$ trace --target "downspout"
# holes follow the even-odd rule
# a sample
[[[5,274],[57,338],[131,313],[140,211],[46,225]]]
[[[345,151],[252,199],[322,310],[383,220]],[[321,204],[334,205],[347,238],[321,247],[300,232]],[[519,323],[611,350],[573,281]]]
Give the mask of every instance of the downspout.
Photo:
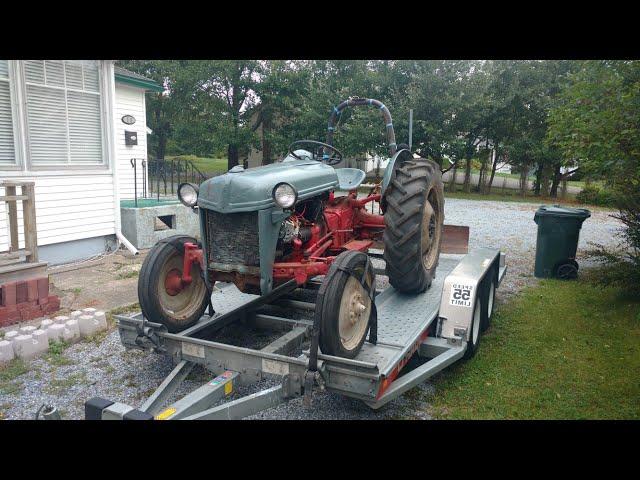
[[[106,61],[108,73],[104,78],[108,78],[109,101],[111,114],[108,121],[111,140],[111,145],[110,149],[111,155],[113,188],[114,192],[115,224],[115,234],[118,241],[118,248],[123,245],[134,255],[140,253],[122,233],[121,225],[120,196],[118,182],[118,161],[116,149],[117,142],[114,115],[116,109],[115,85],[115,79],[113,69],[114,65],[113,61]]]

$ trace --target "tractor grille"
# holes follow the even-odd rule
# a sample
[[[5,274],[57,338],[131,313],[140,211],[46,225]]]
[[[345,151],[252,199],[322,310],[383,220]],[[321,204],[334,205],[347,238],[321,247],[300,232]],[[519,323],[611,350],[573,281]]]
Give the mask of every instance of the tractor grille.
[[[210,263],[230,265],[242,265],[259,267],[259,248],[258,225],[258,212],[248,212],[224,214],[208,210],[206,210],[206,224],[208,259]]]

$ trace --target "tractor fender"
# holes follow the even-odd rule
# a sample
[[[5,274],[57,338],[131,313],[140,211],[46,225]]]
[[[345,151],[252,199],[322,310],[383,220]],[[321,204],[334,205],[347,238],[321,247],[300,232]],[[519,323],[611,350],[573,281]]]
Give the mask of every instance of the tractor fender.
[[[382,181],[381,192],[382,198],[384,202],[384,198],[385,192],[390,182],[392,177],[392,173],[395,167],[396,163],[400,164],[408,159],[414,158],[410,151],[406,149],[402,149],[397,152],[390,160],[385,170]]]

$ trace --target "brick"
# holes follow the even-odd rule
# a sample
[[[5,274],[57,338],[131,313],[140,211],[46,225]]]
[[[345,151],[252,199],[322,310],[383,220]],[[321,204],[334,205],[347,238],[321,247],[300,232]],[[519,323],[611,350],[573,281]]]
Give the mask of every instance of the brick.
[[[26,281],[27,285],[27,296],[28,294],[27,300],[30,301],[36,301],[37,303],[38,297],[38,279],[34,278]]]
[[[23,281],[19,281],[21,282],[17,282],[16,289],[16,304],[19,304],[27,301],[28,299],[28,291],[27,282]]]
[[[20,313],[15,305],[0,307],[0,326],[4,327],[15,323],[20,321],[21,317]]]
[[[2,306],[10,306],[16,304],[16,288],[17,282],[9,282],[2,285]]]
[[[24,321],[34,319],[43,316],[43,314],[40,307],[35,307],[30,305],[20,310],[21,320]]]
[[[38,302],[39,301],[36,300],[32,301],[27,301],[19,303],[16,306],[19,311],[26,309],[28,309],[34,307],[38,307]]]
[[[37,279],[38,296],[38,300],[39,299],[45,298],[49,296],[49,281],[48,277],[42,277]]]
[[[40,306],[47,304],[49,301],[49,297],[47,296],[43,297],[39,297],[37,303]]]
[[[50,295],[48,298],[48,302],[45,304],[41,306],[42,311],[47,314],[51,314],[57,312],[60,308],[60,298],[54,295]]]

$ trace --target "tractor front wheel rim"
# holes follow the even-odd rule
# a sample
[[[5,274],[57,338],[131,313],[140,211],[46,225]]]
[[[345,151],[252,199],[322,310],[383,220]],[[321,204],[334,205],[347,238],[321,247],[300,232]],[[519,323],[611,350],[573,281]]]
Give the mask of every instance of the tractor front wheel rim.
[[[161,308],[169,315],[179,321],[190,317],[199,308],[203,295],[206,295],[206,286],[200,275],[200,270],[198,265],[194,263],[192,267],[192,273],[193,281],[188,284],[184,284],[181,279],[183,264],[183,256],[177,253],[167,259],[161,269],[157,286],[158,298]]]
[[[339,332],[341,343],[346,350],[352,350],[358,346],[362,337],[366,332],[371,311],[371,300],[365,290],[356,278],[349,277],[344,288],[339,311]]]
[[[167,274],[165,278],[165,289],[168,295],[173,296],[177,295],[182,291],[183,287],[181,274],[180,270],[176,269],[171,269]]]

